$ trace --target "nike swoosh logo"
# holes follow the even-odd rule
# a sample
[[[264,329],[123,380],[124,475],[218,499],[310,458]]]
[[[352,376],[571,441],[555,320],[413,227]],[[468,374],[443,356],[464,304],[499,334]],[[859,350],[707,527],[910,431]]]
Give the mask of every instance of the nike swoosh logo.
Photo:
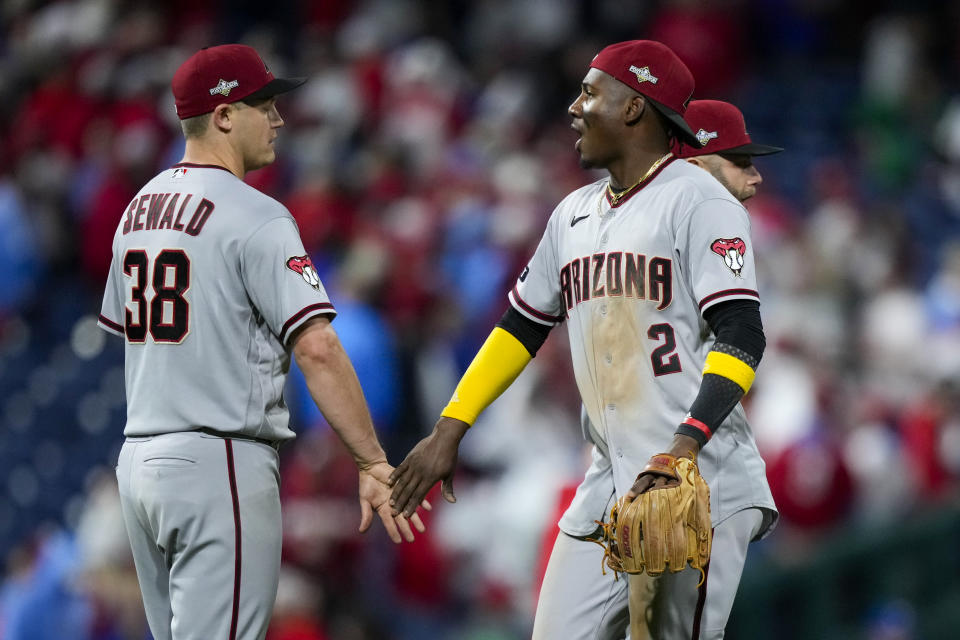
[[[586,219],[590,216],[588,215],[583,215],[585,216],[575,217],[571,220],[570,226],[572,227],[582,220]]]

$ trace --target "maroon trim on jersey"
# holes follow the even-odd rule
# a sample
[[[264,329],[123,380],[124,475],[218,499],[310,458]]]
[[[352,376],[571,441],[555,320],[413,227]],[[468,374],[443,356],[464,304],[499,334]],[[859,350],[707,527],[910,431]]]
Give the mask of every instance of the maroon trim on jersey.
[[[235,640],[236,638],[240,601],[241,573],[241,521],[232,443],[232,439],[224,439],[226,451],[227,467],[235,527],[235,550],[233,599],[230,629],[228,636],[229,640]]]
[[[335,311],[333,305],[328,302],[323,303],[318,303],[310,305],[302,309],[287,320],[283,326],[279,336],[281,341],[284,342],[290,327],[306,315],[314,311],[320,310]]]
[[[520,297],[516,285],[511,292],[517,303],[523,310],[537,318],[548,322],[557,323],[562,322],[563,318],[562,316],[551,316],[535,309],[528,304]]]
[[[98,318],[100,323],[109,328],[122,334],[126,333],[124,332],[124,326],[114,322],[103,315],[101,313]]]
[[[698,597],[694,616],[693,627],[691,636],[692,640],[698,640],[700,637],[700,630],[702,615],[704,608],[707,592],[707,584],[710,564],[709,560],[704,568],[703,582],[698,589]],[[711,535],[713,535],[713,529]]]
[[[737,288],[735,289],[729,289],[716,292],[707,296],[700,301],[698,305],[701,310],[709,303],[719,298],[736,295],[747,295],[759,299],[759,294],[757,291],[743,288]]]
[[[217,169],[225,171],[233,175],[232,171],[223,166],[211,164],[201,164],[185,162],[175,164],[170,168],[180,168],[184,167],[189,168],[200,168]]]
[[[618,201],[615,205],[611,200],[611,192],[609,188],[605,190],[605,199],[612,208],[617,208],[621,206],[630,199],[637,193],[638,193],[655,179],[662,170],[678,158],[674,156],[662,163],[647,179],[635,186],[628,192],[620,196]]]

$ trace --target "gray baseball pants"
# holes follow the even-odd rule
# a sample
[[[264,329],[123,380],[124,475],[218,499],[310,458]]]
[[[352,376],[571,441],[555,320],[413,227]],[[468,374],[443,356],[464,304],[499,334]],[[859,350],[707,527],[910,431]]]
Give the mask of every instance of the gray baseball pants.
[[[196,432],[126,438],[116,468],[124,520],[132,549],[149,627],[156,640],[262,640],[266,633],[276,597],[281,553],[282,531],[279,491],[278,452],[269,445],[242,439],[227,439]]]

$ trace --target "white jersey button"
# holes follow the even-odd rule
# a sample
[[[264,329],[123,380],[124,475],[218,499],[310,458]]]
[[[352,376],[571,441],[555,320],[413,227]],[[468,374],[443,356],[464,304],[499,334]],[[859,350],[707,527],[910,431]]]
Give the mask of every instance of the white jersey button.
[[[604,303],[600,305],[600,313],[602,316],[606,316],[607,312],[607,305]]]
[[[608,353],[607,355],[606,353],[605,360],[606,362],[609,366],[612,362],[612,355]]]

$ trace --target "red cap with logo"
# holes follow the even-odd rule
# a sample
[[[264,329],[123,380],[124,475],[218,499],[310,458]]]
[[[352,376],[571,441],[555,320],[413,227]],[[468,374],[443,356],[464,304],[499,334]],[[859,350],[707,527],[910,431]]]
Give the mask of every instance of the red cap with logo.
[[[251,101],[265,99],[298,87],[305,82],[306,78],[275,78],[254,48],[245,45],[230,44],[201,49],[185,61],[175,72],[171,86],[175,98],[177,114],[181,120],[211,112],[220,104],[231,103],[241,100]]]
[[[685,118],[697,137],[698,143],[692,147],[687,145],[674,151],[678,157],[686,158],[717,153],[743,154],[752,156],[767,155],[780,152],[783,148],[753,143],[746,129],[744,117],[737,107],[727,102],[712,100],[697,100],[690,103],[685,114]]]
[[[699,145],[697,139],[683,117],[695,85],[691,72],[674,52],[663,43],[647,40],[633,40],[613,44],[606,47],[591,62],[590,66],[610,75],[646,97],[653,105],[674,127],[685,143]]]

